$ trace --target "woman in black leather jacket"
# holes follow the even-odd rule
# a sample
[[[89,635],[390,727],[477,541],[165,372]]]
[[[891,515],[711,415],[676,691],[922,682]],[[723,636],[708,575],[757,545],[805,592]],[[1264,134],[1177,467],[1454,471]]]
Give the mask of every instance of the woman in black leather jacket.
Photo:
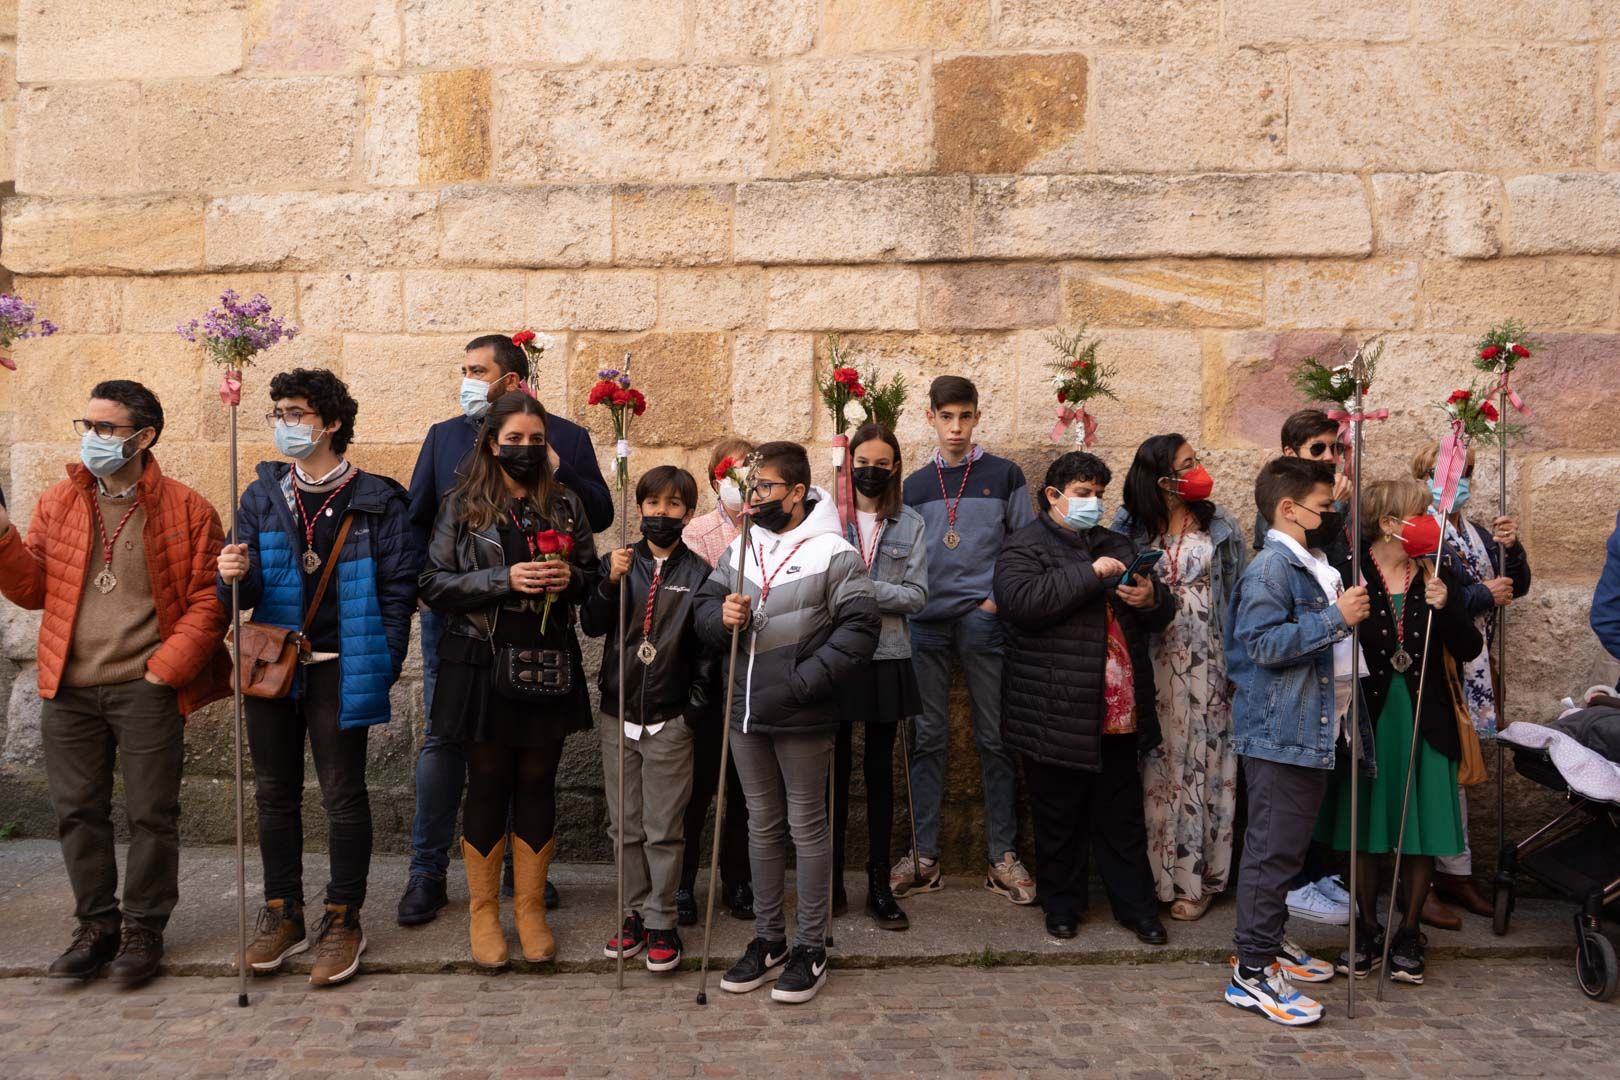
[[[589,700],[575,628],[575,610],[592,584],[596,562],[592,531],[579,497],[554,480],[545,443],[546,412],[537,400],[515,391],[493,403],[458,484],[439,510],[420,584],[421,598],[448,621],[439,646],[440,665],[431,723],[437,736],[465,740],[469,782],[463,808],[463,852],[470,893],[470,936],[474,962],[491,969],[506,966],[508,951],[499,920],[500,881],[510,805],[514,877],[514,915],[526,961],[545,961],[555,956],[555,940],[545,922],[544,887],[554,848],[555,782],[565,735],[590,726]]]

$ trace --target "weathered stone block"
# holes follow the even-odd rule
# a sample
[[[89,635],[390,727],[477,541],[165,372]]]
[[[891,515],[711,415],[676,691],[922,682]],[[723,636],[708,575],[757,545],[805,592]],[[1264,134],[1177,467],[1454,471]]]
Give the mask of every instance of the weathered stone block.
[[[1515,451],[1521,446],[1546,451],[1557,450],[1599,452],[1615,450],[1612,388],[1620,385],[1620,336],[1613,334],[1551,334],[1536,334],[1537,345],[1533,357],[1520,366],[1512,382],[1535,413],[1523,421],[1524,433],[1514,444]],[[1584,492],[1578,497],[1583,500],[1592,496]]]
[[[1276,447],[1281,423],[1292,412],[1308,406],[1293,389],[1289,378],[1301,360],[1311,355],[1326,363],[1351,346],[1349,337],[1329,332],[1250,332],[1224,335],[1209,340],[1202,372],[1205,386],[1203,428],[1205,443],[1213,447],[1256,448],[1269,450]]]
[[[204,249],[204,200],[200,197],[151,197],[99,200],[6,199],[0,229],[4,247],[3,265],[15,273],[53,274],[150,273],[177,272],[202,269]]]
[[[946,330],[999,329],[1050,326],[1058,320],[1059,276],[1056,266],[981,265],[927,267],[922,273],[921,324],[925,329]]]
[[[1411,261],[1313,261],[1274,264],[1266,269],[1265,318],[1267,325],[1283,329],[1328,328],[1402,329],[1416,325],[1421,274],[1419,264]]]
[[[417,118],[417,179],[423,183],[442,183],[482,179],[488,175],[491,155],[490,119],[492,110],[489,72],[482,70],[425,73],[420,78],[420,111]]]
[[[809,334],[741,334],[736,335],[730,392],[731,405],[729,431],[757,443],[777,439],[805,442],[811,438],[815,403],[815,357],[813,339]]]
[[[362,333],[383,333],[398,332],[403,328],[404,310],[402,278],[398,272],[340,272],[323,274],[304,274],[299,277],[299,316],[302,327],[309,331],[332,331]]]
[[[1002,47],[1032,46],[1105,45],[1157,46],[1206,44],[1216,39],[1220,31],[1220,3],[1215,0],[1000,0],[996,44]]]
[[[763,68],[690,66],[672,68],[596,70],[578,69],[511,74],[502,77],[497,176],[518,181],[598,179],[631,180],[704,179],[755,175],[763,169],[768,151],[770,78]]]
[[[453,187],[440,190],[440,259],[445,262],[464,265],[507,266],[577,266],[609,263],[612,256],[612,192],[607,186],[504,189]]]
[[[1606,73],[1603,91],[1603,108],[1604,124],[1601,134],[1602,142],[1598,164],[1609,167],[1620,166],[1620,44],[1611,44],[1604,48],[1604,69]]]
[[[354,193],[298,193],[226,196],[210,202],[207,213],[207,265],[214,269],[321,269],[330,266],[375,267],[432,262],[438,239],[434,212],[439,198],[433,193],[358,192]]]
[[[1516,254],[1620,254],[1620,174],[1576,173],[1555,175],[1529,175],[1510,178],[1506,183],[1511,229],[1508,250]]]
[[[938,157],[937,168],[943,172],[1007,173],[1021,171],[1027,164],[1064,145],[1086,123],[1086,58],[1079,53],[988,56],[959,56],[934,65],[934,128]]]
[[[590,429],[598,447],[610,452],[613,445],[609,409],[585,405],[597,369],[622,366],[623,353],[630,351],[635,385],[643,391],[649,403],[645,414],[632,420],[631,441],[636,447],[680,447],[700,443],[705,449],[730,422],[729,392],[731,385],[732,360],[729,336],[715,333],[651,333],[631,340],[585,336],[577,341],[569,366],[569,381],[576,417]]]
[[[18,344],[18,372],[12,373],[17,413],[28,417],[31,436],[77,442],[70,421],[82,416],[90,388],[102,380],[136,377],[158,396],[165,411],[164,441],[180,442],[197,437],[204,401],[200,391],[202,363],[200,351],[171,332],[164,334],[78,335],[63,334]],[[62,461],[76,459],[76,445]],[[14,485],[23,478],[13,475]]]
[[[1182,330],[1100,330],[1099,360],[1114,369],[1113,386],[1120,400],[1097,400],[1087,407],[1099,420],[1096,446],[1108,461],[1115,462],[1122,481],[1126,455],[1148,436],[1177,429],[1194,441],[1201,438],[1197,419],[1202,413],[1201,350],[1198,334]],[[1019,442],[1025,445],[1049,444],[1058,406],[1052,385],[1053,365],[1060,359],[1046,332],[1028,331],[1016,335],[1019,378]],[[1069,429],[1067,448],[1077,448],[1075,428]]]
[[[644,330],[654,325],[657,312],[658,278],[653,271],[625,270],[599,270],[578,272],[546,271],[527,275],[527,303],[528,321],[538,327],[554,329],[621,331]]]
[[[1092,60],[1090,76],[1091,112],[1083,133],[1036,157],[1030,172],[1080,171],[1186,171],[1200,169],[1276,169],[1286,162],[1287,126],[1287,63],[1284,55],[1245,48],[1214,54],[1203,52],[1108,52]]]
[[[756,267],[669,270],[659,273],[658,325],[666,329],[738,329],[760,325],[763,321],[764,299],[764,276]]]
[[[822,47],[834,53],[976,48],[990,45],[991,19],[989,0],[892,0],[878,5],[865,0],[823,0]]]
[[[1405,40],[1410,36],[1408,0],[1357,0],[1353,4],[1340,0],[1291,0],[1287,3],[1278,3],[1274,0],[1226,0],[1224,32],[1227,40],[1248,44],[1287,44],[1305,41],[1387,42]]]
[[[780,269],[767,271],[767,328],[774,330],[857,330],[914,329],[918,326],[918,277],[915,270],[900,267],[868,268],[825,267]]]
[[[398,68],[402,49],[400,24],[394,0],[356,0],[352,3],[334,4],[316,0],[250,0],[247,31],[247,70],[353,73]]]
[[[116,278],[88,277],[41,277],[17,279],[13,291],[36,304],[39,314],[59,325],[64,332],[74,334],[106,334],[118,331],[125,282]]]
[[[1371,224],[1362,185],[1353,176],[1300,173],[1254,174],[1217,173],[1186,176],[1132,176],[981,178],[974,181],[973,247],[977,256],[1011,258],[1126,258],[1160,256],[1196,256],[1363,255],[1371,249]],[[1308,231],[1298,227],[1306,219],[1313,224]]]
[[[241,66],[245,25],[243,0],[197,0],[180,8],[163,0],[91,0],[85,3],[67,5],[27,3],[18,6],[18,78],[25,83],[130,78],[208,77],[237,71]]]
[[[738,188],[734,248],[736,261],[765,263],[915,261],[964,257],[969,250],[969,181],[961,176],[865,180],[768,181],[745,184]]]
[[[1302,168],[1436,171],[1456,169],[1505,170],[1558,168],[1592,163],[1595,126],[1594,82],[1597,54],[1588,47],[1454,45],[1301,51],[1290,53],[1289,158]],[[1500,72],[1512,70],[1513,79],[1457,77],[1459,72]]]
[[[1477,331],[1511,316],[1533,327],[1586,327],[1607,325],[1616,308],[1612,261],[1594,258],[1567,257],[1535,259],[1505,259],[1477,262],[1441,262],[1430,264],[1424,274],[1425,326],[1454,327]]]
[[[1451,172],[1447,173],[1378,173],[1372,177],[1380,252],[1387,255],[1464,258],[1488,258],[1500,253],[1504,196],[1500,179],[1480,173]]]
[[[141,90],[135,82],[82,84],[67,82],[22,89],[17,98],[15,168],[17,191],[29,194],[122,194],[141,190],[138,118]]]
[[[920,63],[910,57],[865,57],[852,59],[799,61],[783,66],[777,97],[778,118],[771,156],[772,175],[834,174],[839,175],[885,175],[923,171],[933,159]]]
[[[1188,261],[1108,262],[1074,264],[1063,267],[1062,318],[1065,322],[1111,327],[1240,327],[1258,325],[1261,319],[1263,276],[1261,268],[1250,263],[1213,260]]]
[[[730,256],[732,223],[735,198],[733,189],[726,185],[690,186],[636,186],[617,187],[613,197],[614,262],[627,265],[695,265],[726,262]]]
[[[696,56],[703,59],[733,59],[751,62],[808,52],[815,43],[818,15],[816,0],[696,0],[692,41]]]
[[[1620,505],[1620,456],[1573,457],[1560,454],[1534,460],[1529,467],[1529,508],[1525,539],[1526,548],[1534,553],[1537,578],[1588,583],[1595,581],[1603,566],[1605,554],[1604,540],[1615,528],[1615,508]]]
[[[467,334],[423,336],[375,335],[344,335],[342,346],[343,377],[357,401],[387,404],[363,415],[366,442],[420,443],[428,427],[460,412],[455,397]]]
[[[518,271],[409,271],[404,274],[404,309],[406,330],[414,334],[452,331],[478,331],[490,326],[519,329],[524,320],[524,275]]]
[[[202,317],[204,312],[219,305],[222,292],[232,288],[244,299],[260,293],[271,301],[274,312],[296,323],[297,291],[292,275],[251,274],[148,277],[134,277],[124,283],[121,325],[124,331],[173,334],[178,324]]]
[[[1419,37],[1433,39],[1475,39],[1521,41],[1588,41],[1606,36],[1602,11],[1608,6],[1605,0],[1546,0],[1533,4],[1483,4],[1468,0],[1417,0],[1413,5],[1414,26]]]
[[[407,0],[403,7],[406,64],[410,66],[441,67],[485,63],[494,55],[510,65],[572,64],[588,62],[671,61],[679,54],[683,32],[683,6],[649,0],[518,0]]]

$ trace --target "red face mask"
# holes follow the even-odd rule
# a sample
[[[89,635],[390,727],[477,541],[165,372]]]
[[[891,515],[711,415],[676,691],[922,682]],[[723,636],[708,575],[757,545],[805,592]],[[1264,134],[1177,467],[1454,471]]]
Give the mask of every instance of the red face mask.
[[[1208,499],[1213,490],[1213,478],[1204,466],[1200,464],[1175,479],[1178,496],[1187,501],[1202,501]]]
[[[1439,519],[1430,514],[1425,514],[1416,519],[1405,519],[1401,520],[1402,531],[1399,538],[1406,553],[1412,558],[1421,558],[1434,555],[1438,550],[1441,534]]]

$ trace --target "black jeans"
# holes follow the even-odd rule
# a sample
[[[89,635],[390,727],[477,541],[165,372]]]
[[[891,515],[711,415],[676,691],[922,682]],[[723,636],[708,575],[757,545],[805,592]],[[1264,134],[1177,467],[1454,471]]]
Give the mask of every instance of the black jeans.
[[[556,815],[556,777],[565,740],[560,736],[552,743],[539,747],[512,747],[494,742],[463,742],[468,766],[468,783],[462,814],[464,838],[481,853],[487,855],[509,830],[538,853],[554,835]]]
[[[257,822],[266,900],[304,901],[302,804],[305,776],[304,749],[307,738],[327,818],[330,880],[325,895],[326,903],[360,908],[365,899],[373,842],[372,821],[366,779],[367,728],[343,730],[339,727],[340,659],[307,666],[302,695],[296,698],[245,700],[246,724],[256,783]]]
[[[894,750],[899,724],[874,722],[869,718],[864,725],[863,772],[868,839],[867,865],[887,872],[891,862],[891,837],[894,820]],[[846,866],[845,857],[853,758],[853,723],[844,723],[839,729],[835,746],[834,860],[840,874]]]
[[[1035,875],[1039,903],[1047,913],[1077,916],[1088,907],[1088,864],[1092,847],[1116,919],[1139,920],[1157,916],[1158,910],[1151,871],[1147,858],[1143,798],[1135,734],[1103,736],[1100,773],[1057,767],[1025,757],[1025,775],[1034,826],[1036,853]]]
[[[715,718],[694,728],[693,788],[684,819],[685,843],[680,887],[690,891],[695,888],[700,862],[707,849],[702,843],[702,835],[718,784],[723,719]],[[748,816],[746,803],[733,757],[727,764],[726,802],[721,843],[720,867],[722,883],[726,886],[750,883],[751,877],[748,848]]]
[[[96,687],[59,688],[55,698],[44,701],[41,726],[48,789],[57,820],[61,846],[79,921],[116,931],[122,919],[162,933],[178,898],[179,798],[184,753],[183,726],[174,690],[139,680]],[[122,774],[131,838],[126,864],[122,913],[119,904],[112,810],[115,764]]]

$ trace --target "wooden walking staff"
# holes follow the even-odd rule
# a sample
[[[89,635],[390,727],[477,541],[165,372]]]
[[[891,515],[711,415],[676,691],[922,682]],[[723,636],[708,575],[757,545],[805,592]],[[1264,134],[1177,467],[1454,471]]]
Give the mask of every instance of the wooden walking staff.
[[[729,735],[740,639],[743,626],[732,628],[727,669],[724,708],[720,718],[722,726],[722,738],[715,804],[711,858],[706,894],[704,941],[700,966],[700,986],[695,999],[697,1005],[707,1005],[706,987],[711,948],[717,877],[720,864],[720,851],[726,804],[726,788],[729,752]],[[743,480],[741,484],[745,505],[741,520],[737,563],[733,592],[742,595],[746,586],[745,566],[750,549],[749,538],[752,517],[745,506],[753,486],[757,457],[751,453],[743,463]]]

